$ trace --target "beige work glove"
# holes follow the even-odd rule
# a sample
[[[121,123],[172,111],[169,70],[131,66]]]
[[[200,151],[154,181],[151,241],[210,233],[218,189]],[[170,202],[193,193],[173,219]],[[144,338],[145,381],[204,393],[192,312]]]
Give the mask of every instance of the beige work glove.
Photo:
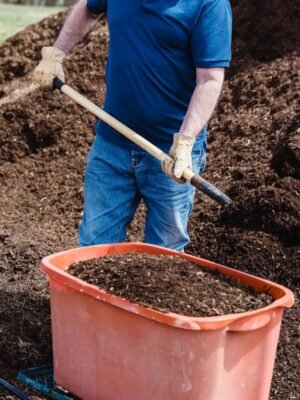
[[[44,87],[53,88],[53,81],[56,75],[58,77],[64,82],[64,74],[62,65],[64,58],[66,54],[61,50],[57,48],[53,47],[42,47],[42,59],[39,64],[34,71],[33,78],[34,81]]]
[[[184,183],[187,181],[181,176],[186,168],[192,169],[192,150],[195,142],[195,138],[183,134],[175,133],[173,139],[173,144],[170,150],[169,155],[174,159],[174,163],[171,161],[166,160],[162,162],[162,167],[165,173],[170,177],[174,179],[179,183]]]

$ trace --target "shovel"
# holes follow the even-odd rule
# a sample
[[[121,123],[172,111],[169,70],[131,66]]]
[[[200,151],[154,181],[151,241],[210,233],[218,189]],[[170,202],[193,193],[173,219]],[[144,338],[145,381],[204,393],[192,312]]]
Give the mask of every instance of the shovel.
[[[165,153],[131,129],[113,117],[67,85],[56,76],[53,83],[54,88],[59,90],[80,105],[102,120],[121,134],[142,148],[154,157],[160,161],[169,160],[174,161],[170,156]],[[212,184],[193,172],[189,167],[183,173],[183,177],[192,185],[222,205],[227,205],[231,203],[231,199]]]

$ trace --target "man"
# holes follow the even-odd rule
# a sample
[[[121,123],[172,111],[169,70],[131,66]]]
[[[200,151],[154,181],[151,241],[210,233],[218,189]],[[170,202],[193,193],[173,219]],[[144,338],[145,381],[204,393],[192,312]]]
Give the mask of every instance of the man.
[[[62,65],[64,57],[70,50],[95,24],[99,15],[106,13],[110,35],[110,41],[106,75],[107,92],[104,109],[109,113],[172,156],[176,162],[163,165],[100,120],[95,125],[96,137],[88,156],[85,179],[85,203],[83,219],[79,231],[79,241],[81,246],[124,241],[127,226],[132,219],[139,203],[143,199],[147,208],[145,235],[146,242],[182,251],[188,242],[187,223],[193,206],[194,188],[182,178],[183,170],[188,167],[201,174],[205,168],[206,146],[206,125],[214,110],[222,87],[225,68],[229,66],[231,55],[231,13],[229,0],[80,0],[68,18],[54,46],[42,48],[42,60],[34,72],[35,80],[45,86],[52,87],[54,75],[64,79]]]

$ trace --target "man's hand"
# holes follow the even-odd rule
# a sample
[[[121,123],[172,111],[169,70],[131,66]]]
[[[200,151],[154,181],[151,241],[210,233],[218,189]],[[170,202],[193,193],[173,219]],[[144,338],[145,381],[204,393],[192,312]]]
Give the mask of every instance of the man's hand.
[[[186,181],[182,176],[185,169],[188,168],[192,169],[192,157],[191,153],[195,142],[195,138],[187,135],[175,133],[173,139],[173,144],[170,150],[169,155],[174,159],[174,163],[167,160],[162,163],[162,167],[165,173],[170,177],[174,179],[179,183],[185,183]]]
[[[92,28],[97,23],[99,16],[97,15],[91,14],[87,8],[87,0],[79,0],[73,8],[71,13],[68,17],[53,47],[44,47],[42,50],[42,60],[34,71],[33,80],[45,87],[53,88],[53,82],[55,75],[63,81],[64,81],[64,74],[62,64],[65,57],[69,52]],[[101,4],[105,2],[100,2]]]
[[[62,64],[65,56],[65,52],[55,47],[42,47],[42,59],[41,61],[34,71],[33,77],[34,81],[44,87],[53,88],[53,81],[56,75],[58,77],[64,82],[64,74]]]

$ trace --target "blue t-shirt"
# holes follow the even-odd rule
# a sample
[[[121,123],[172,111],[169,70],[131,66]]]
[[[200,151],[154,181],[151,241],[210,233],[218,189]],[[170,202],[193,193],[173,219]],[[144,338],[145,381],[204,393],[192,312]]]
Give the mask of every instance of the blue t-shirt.
[[[196,85],[196,68],[228,67],[231,57],[231,9],[228,0],[87,0],[87,9],[94,14],[106,13],[110,35],[108,59],[106,70],[106,83],[107,91],[104,108],[109,113],[147,139],[164,150],[171,146],[174,133],[179,131]],[[109,140],[123,146],[130,146],[129,141],[103,122],[99,120],[96,125],[96,133],[109,138]],[[198,144],[206,135],[206,128],[199,136]]]

